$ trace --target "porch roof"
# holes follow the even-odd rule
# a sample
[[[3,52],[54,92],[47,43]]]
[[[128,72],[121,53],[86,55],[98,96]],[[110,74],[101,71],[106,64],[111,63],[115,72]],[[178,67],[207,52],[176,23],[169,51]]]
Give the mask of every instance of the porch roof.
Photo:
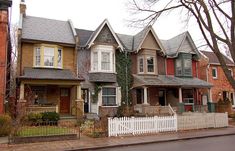
[[[135,75],[134,73],[133,78],[134,76],[134,81],[133,88],[143,86],[168,86],[172,87],[195,88],[209,88],[213,86],[213,85],[207,82],[194,77],[192,78],[181,78],[173,76],[165,75]]]
[[[23,75],[18,77],[20,79],[24,79],[41,80],[69,80],[78,81],[82,81],[85,79],[81,76],[77,76],[77,78],[74,73],[68,69],[48,69],[42,68],[44,69],[36,68],[24,68],[24,73]]]

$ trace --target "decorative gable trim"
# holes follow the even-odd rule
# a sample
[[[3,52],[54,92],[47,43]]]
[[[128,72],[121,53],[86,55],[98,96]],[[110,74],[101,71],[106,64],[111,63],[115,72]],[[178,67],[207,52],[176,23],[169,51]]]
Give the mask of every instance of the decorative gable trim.
[[[93,33],[87,42],[86,47],[87,45],[89,49],[92,45],[93,45],[95,40],[100,33],[102,29],[103,29],[106,24],[108,27],[115,39],[118,44],[118,49],[119,47],[121,51],[125,51],[124,50],[123,46],[115,33],[110,24],[108,20],[106,18],[95,31],[94,33],[93,31]]]
[[[150,31],[154,37],[154,38],[159,46],[160,47],[160,51],[165,55],[165,50],[160,40],[156,34],[153,28],[151,27],[153,26],[149,26],[146,28],[148,28],[145,33],[143,39],[142,37],[141,41],[138,46],[136,50],[137,54],[141,48],[142,45],[144,41],[149,33]]]

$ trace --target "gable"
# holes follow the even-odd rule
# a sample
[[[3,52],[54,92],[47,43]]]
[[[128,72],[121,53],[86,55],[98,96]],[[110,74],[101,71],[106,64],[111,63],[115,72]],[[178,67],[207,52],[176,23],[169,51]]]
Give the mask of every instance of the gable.
[[[148,32],[148,35],[147,33],[146,37],[143,42],[141,46],[141,48],[150,49],[161,50],[160,46],[159,45],[155,39],[154,34],[153,36],[152,32]]]
[[[190,53],[195,54],[195,53],[196,49],[195,51],[191,43],[190,42],[188,37],[186,37],[185,40],[184,40],[179,48],[178,52]]]
[[[95,43],[102,43],[113,44],[117,45],[118,44],[115,39],[111,31],[108,27],[109,26],[105,25],[100,32],[96,38],[94,42]]]

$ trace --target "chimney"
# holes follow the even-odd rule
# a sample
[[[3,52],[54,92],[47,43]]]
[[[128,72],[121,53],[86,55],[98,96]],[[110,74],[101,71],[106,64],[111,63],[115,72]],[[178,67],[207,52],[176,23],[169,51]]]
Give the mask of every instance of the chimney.
[[[25,0],[21,0],[20,5],[20,15],[21,13],[24,18],[26,15],[26,7]]]

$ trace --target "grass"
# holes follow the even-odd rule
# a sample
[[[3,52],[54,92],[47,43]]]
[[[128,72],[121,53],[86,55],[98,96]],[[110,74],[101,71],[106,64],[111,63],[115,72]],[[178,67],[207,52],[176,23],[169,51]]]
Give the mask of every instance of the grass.
[[[45,136],[56,135],[71,134],[71,129],[63,127],[53,126],[33,126],[35,127],[29,126],[31,127],[24,127],[18,132],[17,136],[25,137],[34,136]]]

